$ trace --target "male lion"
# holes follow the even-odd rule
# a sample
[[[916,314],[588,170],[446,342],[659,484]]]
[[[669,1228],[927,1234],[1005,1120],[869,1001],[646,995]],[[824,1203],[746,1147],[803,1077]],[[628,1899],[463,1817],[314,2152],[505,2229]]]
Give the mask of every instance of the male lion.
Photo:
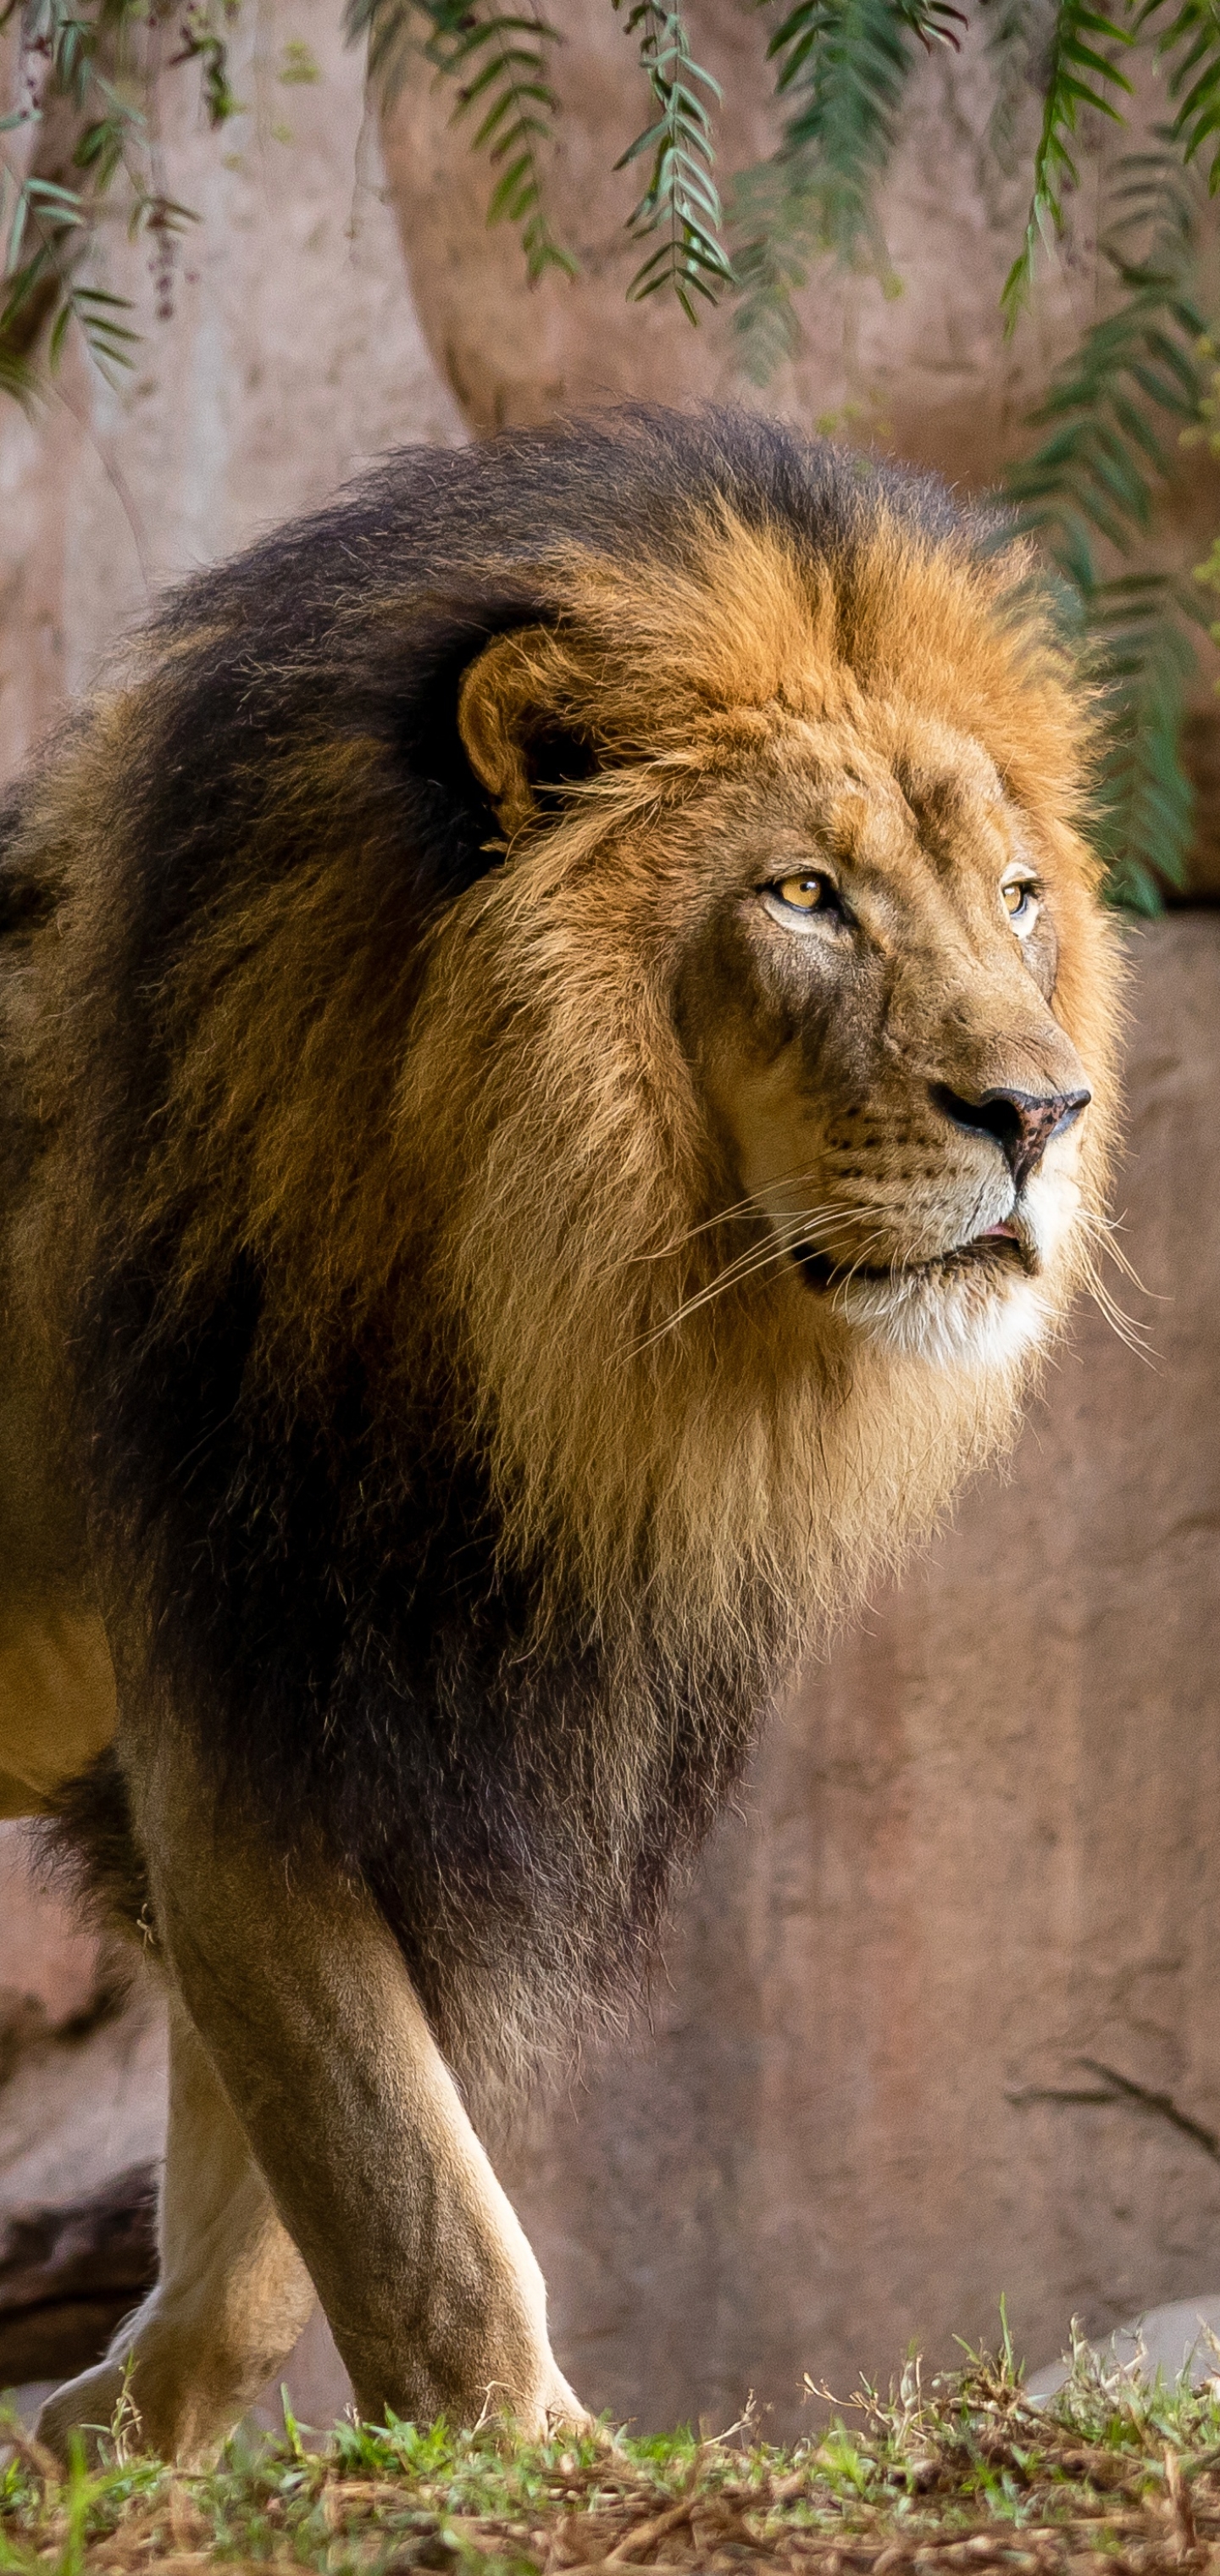
[[[749,418],[635,413],[451,453],[405,451],[335,503],[180,590],[14,802],[2,868],[8,1087],[0,1753],[6,1811],[53,1813],[162,1964],[172,2006],[172,2085],[160,2283],[108,2355],[43,2409],[44,2439],[107,2422],[126,2378],[148,2443],[199,2460],[285,2358],[318,2291],[365,2414],[583,2420],[548,2346],[543,2282],[458,2091],[516,2079],[557,2030],[620,2007],[647,1956],[673,1874],[719,1811],[779,1680],[996,1441],[1091,1255],[1114,1092],[1115,952],[1077,825],[1091,718],[1015,560],[934,481],[881,469]]]

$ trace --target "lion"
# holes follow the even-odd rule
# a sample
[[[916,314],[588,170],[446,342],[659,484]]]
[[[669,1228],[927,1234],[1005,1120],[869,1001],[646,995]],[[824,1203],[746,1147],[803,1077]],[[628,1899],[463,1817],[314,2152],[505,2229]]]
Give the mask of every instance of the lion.
[[[734,1787],[775,1692],[1012,1431],[1022,1395],[1094,1261],[1115,1115],[1121,960],[1085,832],[1096,719],[1019,547],[939,485],[747,416],[635,410],[447,452],[403,450],[335,500],[171,595],[15,795],[4,833],[5,1220],[0,1750],[4,1810],[48,1817],[165,1978],[172,2025],[160,2283],[96,2365],[47,2401],[39,2431],[59,2451],[127,2403],[148,2446],[190,2464],[212,2456],[321,2300],[365,2418],[510,2415],[526,2433],[588,2420],[550,2349],[542,2276],[473,2123],[569,2035],[624,2013],[647,1970],[671,1889]]]

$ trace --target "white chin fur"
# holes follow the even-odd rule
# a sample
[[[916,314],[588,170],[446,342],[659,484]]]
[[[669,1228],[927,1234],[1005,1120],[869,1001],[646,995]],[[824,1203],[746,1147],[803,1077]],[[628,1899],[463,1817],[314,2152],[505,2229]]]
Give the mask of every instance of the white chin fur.
[[[1050,1286],[1080,1207],[1076,1139],[1068,1134],[1059,1153],[1054,1146],[1028,1187],[1022,1205],[1022,1222],[1036,1249],[1041,1267],[1038,1277],[1003,1270],[989,1280],[968,1271],[956,1277],[921,1277],[916,1273],[878,1281],[853,1279],[835,1294],[838,1310],[855,1329],[890,1350],[940,1366],[964,1366],[985,1371],[1008,1366],[1043,1341],[1058,1309]]]
[[[866,1282],[856,1279],[833,1294],[836,1308],[853,1329],[893,1352],[940,1367],[963,1366],[984,1371],[1009,1366],[1043,1339],[1054,1315],[1044,1280],[1019,1275],[1000,1278],[992,1288],[969,1276],[949,1281],[912,1278]]]

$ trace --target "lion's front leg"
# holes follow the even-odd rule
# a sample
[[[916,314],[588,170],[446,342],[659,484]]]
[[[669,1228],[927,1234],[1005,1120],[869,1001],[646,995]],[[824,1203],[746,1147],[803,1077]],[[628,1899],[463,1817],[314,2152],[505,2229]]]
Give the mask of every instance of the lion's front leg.
[[[89,2451],[116,2420],[135,2443],[190,2466],[206,2462],[286,2360],[314,2307],[315,2292],[305,2266],[279,2218],[245,2137],[181,2003],[171,1999],[170,2114],[160,2218],[161,2276],[155,2290],[115,2336],[105,2360],[55,2392],[41,2410],[37,2431],[53,2450],[66,2457],[71,2434],[81,2434]]]
[[[138,1825],[151,1870],[157,1928],[169,1966],[264,2172],[282,2221],[312,2276],[365,2417],[380,2421],[388,2407],[408,2418],[472,2423],[488,2410],[509,2413],[532,2434],[557,2421],[587,2420],[549,2350],[542,2275],[437,2048],[396,1943],[371,1899],[320,1857],[288,1866],[253,1832],[242,1840],[216,1815],[205,1781],[186,1757],[160,1747],[142,1784]]]

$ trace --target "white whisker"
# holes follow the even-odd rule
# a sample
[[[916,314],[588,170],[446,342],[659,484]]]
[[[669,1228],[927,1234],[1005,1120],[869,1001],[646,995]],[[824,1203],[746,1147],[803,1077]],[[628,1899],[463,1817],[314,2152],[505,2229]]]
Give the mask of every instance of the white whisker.
[[[732,1289],[778,1265],[819,1225],[823,1234],[834,1234],[875,1210],[830,1205],[801,1212],[778,1223],[770,1219],[770,1232],[764,1242],[751,1244],[697,1293],[682,1301],[670,1315],[633,1345],[628,1357],[656,1345],[695,1313]]]

